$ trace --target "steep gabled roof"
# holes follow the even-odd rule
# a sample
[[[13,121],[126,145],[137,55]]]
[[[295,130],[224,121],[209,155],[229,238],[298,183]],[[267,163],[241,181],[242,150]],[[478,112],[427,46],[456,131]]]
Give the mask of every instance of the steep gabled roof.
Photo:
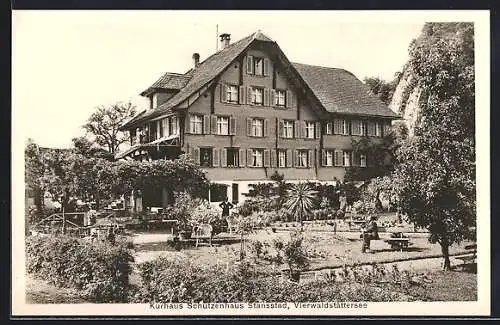
[[[395,118],[399,116],[391,110],[378,98],[371,94],[368,87],[351,73],[342,69],[317,66],[295,63],[292,64],[310,88],[326,110],[331,113],[386,117]]]
[[[143,96],[147,96],[147,94],[152,92],[158,89],[170,89],[179,90],[183,88],[190,80],[190,76],[177,73],[168,72],[163,75],[156,81],[147,89],[143,91],[140,95]]]
[[[294,63],[290,63],[282,53],[284,62],[289,65],[293,74],[299,76],[302,84],[310,88],[313,94],[313,99],[318,101],[324,108],[326,112],[333,113],[395,118],[400,117],[393,112],[375,96],[369,93],[368,87],[347,70]],[[209,57],[195,68],[190,70],[184,74],[167,73],[154,84],[161,86],[167,84],[184,84],[177,93],[159,107],[152,110],[144,110],[123,125],[121,129],[132,126],[153,118],[171,113],[175,107],[183,102],[200,89],[208,84],[220,74],[255,40],[276,43],[259,31],[234,43]]]
[[[232,44],[209,57],[198,65],[195,69],[189,70],[185,75],[190,76],[189,80],[186,84],[180,91],[167,101],[154,110],[148,110],[143,112],[140,117],[133,119],[122,126],[122,128],[132,124],[162,115],[168,112],[174,107],[180,104],[194,93],[207,84],[220,74],[231,63],[255,40],[272,42],[273,41],[259,31]]]

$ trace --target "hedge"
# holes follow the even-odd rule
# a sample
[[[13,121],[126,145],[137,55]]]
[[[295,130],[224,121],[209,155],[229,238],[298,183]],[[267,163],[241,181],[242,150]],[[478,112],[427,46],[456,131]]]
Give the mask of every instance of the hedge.
[[[142,263],[138,266],[142,284],[133,300],[138,303],[161,302],[159,303],[176,302],[283,302],[287,301],[300,302],[345,301],[400,301],[409,299],[406,291],[399,285],[392,283],[381,284],[367,277],[342,283],[337,283],[333,281],[317,281],[298,284],[284,281],[275,276],[264,276],[254,273],[250,264],[245,263],[235,266],[206,266],[198,265],[187,260],[161,257],[155,260]]]
[[[125,243],[118,243],[114,246],[107,243],[92,243],[68,236],[27,236],[26,241],[26,265],[28,273],[36,277],[41,278],[58,287],[79,289],[82,297],[94,302],[127,302],[130,288],[129,282],[129,276],[132,270],[133,256]]]

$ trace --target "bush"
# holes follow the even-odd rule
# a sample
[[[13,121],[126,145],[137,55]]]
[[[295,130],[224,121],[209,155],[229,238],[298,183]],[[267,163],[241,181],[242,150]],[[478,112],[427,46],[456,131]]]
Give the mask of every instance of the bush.
[[[50,236],[46,237],[30,236],[26,238],[26,261],[27,271],[37,277],[41,278],[58,287],[73,288],[80,290],[84,298],[94,302],[127,302],[130,287],[129,280],[133,258],[126,243],[119,243],[112,246],[107,243],[91,243],[68,236]]]
[[[211,266],[197,265],[187,260],[161,257],[155,260],[146,262],[139,265],[139,270],[143,285],[135,297],[135,302],[139,303],[160,302],[243,302],[283,302],[287,301],[306,302],[331,301],[403,301],[408,299],[405,289],[393,282],[379,281],[381,276],[374,274],[363,275],[360,270],[353,269],[348,271],[353,274],[352,278],[346,277],[346,281],[342,283],[326,280],[295,284],[288,283],[275,276],[260,276],[254,269],[252,264],[245,262],[233,265],[217,265]],[[400,278],[394,280],[401,282]]]

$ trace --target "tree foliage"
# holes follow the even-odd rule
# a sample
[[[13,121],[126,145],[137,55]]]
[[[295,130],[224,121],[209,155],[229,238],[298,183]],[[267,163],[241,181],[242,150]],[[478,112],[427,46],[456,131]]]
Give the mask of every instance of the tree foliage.
[[[302,223],[305,217],[311,214],[313,207],[314,202],[317,197],[317,191],[313,190],[307,183],[302,183],[292,184],[291,183],[290,187],[287,191],[287,197],[284,203],[284,208],[291,214],[296,216],[296,220]]]
[[[365,77],[364,82],[369,88],[371,93],[377,96],[381,101],[387,105],[391,102],[392,97],[396,88],[398,79],[392,80],[394,81],[388,82],[383,80],[378,77]]]
[[[450,245],[472,237],[471,227],[475,226],[476,212],[475,157],[474,54],[473,23],[429,23],[424,26],[421,36],[410,45],[410,67],[420,87],[424,90],[425,96],[421,109],[422,119],[414,134],[399,151],[400,163],[395,173],[399,200],[398,206],[416,226],[429,229],[431,242],[440,243],[445,259],[444,267],[449,270],[450,264],[448,249]]]
[[[123,103],[119,102],[107,107],[103,106],[97,107],[95,112],[91,114],[86,124],[83,125],[83,128],[94,136],[97,144],[106,148],[110,153],[114,154],[122,143],[125,143],[129,139],[127,135],[120,131],[119,128],[124,122],[135,115],[136,109],[132,103]]]

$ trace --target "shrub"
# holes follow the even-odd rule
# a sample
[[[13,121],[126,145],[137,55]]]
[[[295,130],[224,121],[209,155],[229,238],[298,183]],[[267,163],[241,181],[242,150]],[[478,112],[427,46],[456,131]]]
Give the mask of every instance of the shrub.
[[[45,279],[50,283],[59,287],[74,288],[80,290],[83,297],[94,302],[127,302],[130,287],[129,280],[133,258],[126,243],[119,243],[112,246],[106,243],[91,243],[68,236],[53,236],[47,237],[29,236],[26,240],[26,261],[27,271],[37,277]]]
[[[160,257],[158,259],[140,264],[139,270],[142,281],[142,286],[135,297],[136,303],[153,302],[226,302],[282,302],[286,301],[307,302],[330,301],[397,301],[408,300],[408,296],[401,286],[381,281],[381,276],[363,273],[360,269],[354,269],[349,272],[358,274],[351,278],[346,278],[346,282],[340,283],[329,280],[325,280],[296,284],[288,283],[275,276],[260,276],[254,269],[252,264],[245,262],[233,265],[219,265],[211,266],[197,265],[188,260]]]

